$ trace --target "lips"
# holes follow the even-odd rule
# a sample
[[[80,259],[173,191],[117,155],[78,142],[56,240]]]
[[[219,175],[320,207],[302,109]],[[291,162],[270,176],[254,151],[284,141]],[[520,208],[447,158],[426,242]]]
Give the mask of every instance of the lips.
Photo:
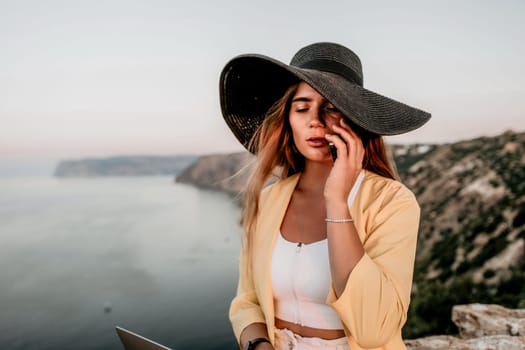
[[[306,140],[309,145],[313,147],[323,147],[327,145],[328,143],[328,141],[323,137],[311,137]]]

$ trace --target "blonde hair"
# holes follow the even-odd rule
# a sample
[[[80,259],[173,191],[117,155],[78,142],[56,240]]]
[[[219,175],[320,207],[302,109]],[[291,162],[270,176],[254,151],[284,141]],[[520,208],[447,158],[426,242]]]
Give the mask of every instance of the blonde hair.
[[[254,149],[257,154],[256,164],[247,184],[244,194],[243,225],[246,240],[249,247],[250,233],[255,228],[259,207],[259,201],[262,189],[272,175],[280,179],[286,178],[303,170],[305,163],[305,159],[296,149],[292,135],[291,127],[288,118],[292,99],[297,89],[298,83],[288,88],[283,96],[270,108],[261,124],[250,141],[249,148]],[[389,154],[381,136],[359,127],[346,118],[345,120],[350,126],[361,138],[365,151],[363,162],[363,168],[382,176],[393,179],[397,179],[397,175]]]
[[[254,149],[257,155],[256,162],[253,172],[248,181],[244,195],[243,226],[246,236],[249,236],[249,232],[254,228],[259,206],[259,201],[262,188],[272,175],[276,176],[279,178],[285,178],[303,170],[304,166],[304,157],[296,150],[292,136],[290,124],[287,117],[290,111],[291,99],[294,95],[297,89],[297,83],[288,88],[284,95],[269,109],[263,121],[253,136],[249,145],[249,149]]]

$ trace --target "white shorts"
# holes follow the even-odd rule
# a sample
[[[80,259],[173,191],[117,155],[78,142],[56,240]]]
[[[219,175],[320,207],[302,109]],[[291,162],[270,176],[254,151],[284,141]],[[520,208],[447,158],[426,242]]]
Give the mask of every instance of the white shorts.
[[[315,350],[319,349],[336,350],[350,350],[346,337],[330,340],[314,337],[303,337],[294,333],[287,329],[275,329],[275,350]]]

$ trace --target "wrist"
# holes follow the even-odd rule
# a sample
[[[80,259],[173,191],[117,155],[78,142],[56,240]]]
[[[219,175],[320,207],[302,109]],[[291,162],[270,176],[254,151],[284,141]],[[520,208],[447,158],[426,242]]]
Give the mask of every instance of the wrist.
[[[326,205],[327,204],[342,205],[347,203],[347,197],[342,196],[339,194],[335,195],[325,195],[324,197]]]
[[[330,201],[331,202],[344,202],[347,200],[346,199],[343,193],[345,191],[332,191],[325,188],[325,191],[323,192],[323,196],[326,202]]]
[[[244,350],[253,350],[260,349],[258,350],[268,349],[272,349],[271,345],[270,341],[266,338],[265,338],[259,337],[261,338],[255,338],[248,341],[244,347]],[[267,345],[270,345],[270,347],[267,347]]]
[[[256,350],[274,350],[274,347],[269,343],[261,343],[257,345]]]
[[[326,213],[327,217],[335,217],[335,216],[339,217],[344,215],[348,216],[349,214],[349,209],[347,201],[342,199],[334,199],[332,200],[325,200]]]

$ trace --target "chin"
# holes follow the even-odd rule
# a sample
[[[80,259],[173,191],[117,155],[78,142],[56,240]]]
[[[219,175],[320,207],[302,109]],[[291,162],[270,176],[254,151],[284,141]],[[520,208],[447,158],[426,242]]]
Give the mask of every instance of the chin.
[[[311,154],[304,155],[304,156],[307,161],[318,162],[323,162],[321,163],[328,162],[333,162],[330,154],[324,154],[314,153],[316,154],[309,153]]]
[[[315,148],[307,147],[309,146],[303,147],[299,146],[298,149],[301,154],[305,159],[305,161],[320,162],[333,162],[332,159],[330,152],[327,148]]]

